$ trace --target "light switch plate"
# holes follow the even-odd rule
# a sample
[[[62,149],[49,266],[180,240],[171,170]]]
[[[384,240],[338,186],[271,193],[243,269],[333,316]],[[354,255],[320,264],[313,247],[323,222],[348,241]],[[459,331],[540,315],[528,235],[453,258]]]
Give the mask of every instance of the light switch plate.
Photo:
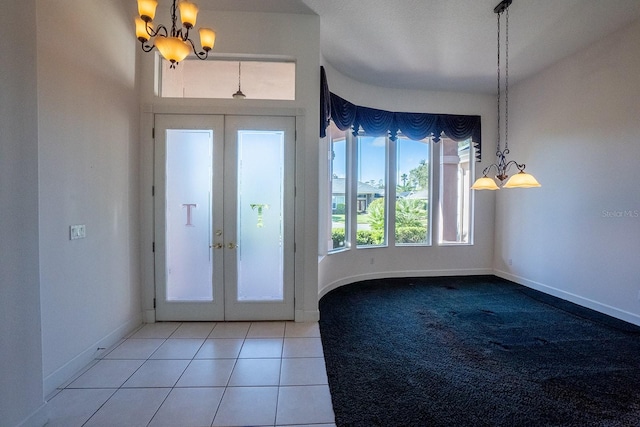
[[[70,240],[72,240],[81,239],[86,237],[86,225],[82,224],[83,225],[71,225],[70,228]]]

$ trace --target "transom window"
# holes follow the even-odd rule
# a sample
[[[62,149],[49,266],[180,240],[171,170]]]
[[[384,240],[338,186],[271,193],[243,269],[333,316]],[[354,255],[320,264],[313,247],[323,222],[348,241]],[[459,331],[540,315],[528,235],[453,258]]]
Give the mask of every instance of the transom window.
[[[296,67],[294,61],[212,60],[203,61],[192,59],[186,59],[173,69],[169,68],[170,63],[162,58],[160,96],[167,98],[196,98],[225,99],[232,98],[240,86],[247,99],[278,100],[295,100],[295,79]]]

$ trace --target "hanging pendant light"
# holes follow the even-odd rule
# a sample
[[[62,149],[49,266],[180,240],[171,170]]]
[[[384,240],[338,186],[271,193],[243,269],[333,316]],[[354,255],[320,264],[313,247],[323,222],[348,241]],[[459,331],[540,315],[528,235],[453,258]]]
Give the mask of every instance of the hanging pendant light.
[[[238,91],[231,96],[235,99],[245,99],[246,95],[241,91],[241,62],[239,62],[238,65]]]
[[[198,10],[195,4],[186,0],[182,0],[176,5],[176,0],[174,0],[170,9],[172,22],[170,31],[162,24],[153,29],[152,24],[158,3],[156,0],[137,0],[139,17],[135,18],[136,30],[136,36],[141,43],[142,50],[149,53],[155,46],[165,59],[171,62],[170,68],[175,68],[176,64],[183,61],[192,51],[198,59],[205,60],[215,43],[215,32],[209,28],[201,28],[199,32],[202,51],[197,50],[194,43],[189,36],[189,31],[195,26]],[[177,14],[179,10],[182,25],[178,29],[177,20]],[[146,43],[154,37],[154,44],[150,46]]]
[[[497,52],[497,145],[496,154],[498,162],[490,165],[483,170],[483,176],[475,181],[471,188],[475,190],[499,190],[501,185],[504,188],[532,188],[541,186],[535,178],[530,174],[524,172],[525,164],[520,164],[513,160],[507,161],[507,155],[509,154],[508,141],[508,54],[509,30],[508,23],[509,14],[508,9],[513,0],[503,0],[493,9],[497,16],[497,43],[498,47]],[[500,123],[501,114],[500,101],[501,97],[500,42],[500,18],[504,12],[506,16],[505,69],[505,142],[504,149],[501,149],[501,130]],[[514,166],[520,171],[509,178],[507,172],[511,166]],[[499,181],[500,185],[496,184],[496,181],[488,175],[492,168],[495,168],[495,178]]]

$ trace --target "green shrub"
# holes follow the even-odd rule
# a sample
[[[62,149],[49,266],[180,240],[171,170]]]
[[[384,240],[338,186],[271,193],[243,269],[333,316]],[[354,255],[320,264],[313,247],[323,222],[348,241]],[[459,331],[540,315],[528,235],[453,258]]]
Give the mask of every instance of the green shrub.
[[[369,223],[372,230],[384,230],[385,212],[385,198],[379,198],[372,201],[369,205],[367,209],[369,216]]]
[[[398,199],[395,206],[396,218],[396,227],[422,227],[427,219],[427,204],[426,200],[418,199]],[[368,208],[369,217],[370,217],[369,223],[372,230],[383,230],[384,226],[385,212],[385,198],[378,198],[371,202]]]
[[[345,231],[344,229],[334,228],[333,230],[332,228],[332,233],[333,249],[341,248],[345,246]]]
[[[426,202],[425,200],[417,199],[400,199],[396,201],[396,223],[397,227],[421,227],[427,217]]]
[[[422,226],[418,226],[416,227],[402,227],[396,228],[395,236],[397,243],[424,243],[427,241],[426,232],[427,232],[426,227]]]
[[[382,230],[358,230],[356,234],[357,245],[380,245],[384,243],[384,234]],[[345,234],[344,229],[334,228],[336,229],[332,229],[332,235],[333,249],[341,248],[345,247]]]
[[[358,230],[356,235],[357,241],[357,245],[380,245],[384,243],[384,230]]]

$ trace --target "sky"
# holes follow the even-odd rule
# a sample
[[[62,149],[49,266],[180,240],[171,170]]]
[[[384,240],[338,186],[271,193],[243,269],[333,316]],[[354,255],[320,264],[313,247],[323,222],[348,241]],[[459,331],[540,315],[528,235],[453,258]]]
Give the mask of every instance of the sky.
[[[372,180],[377,183],[380,179],[384,179],[386,159],[385,158],[385,137],[360,137],[362,149],[358,151],[360,156],[358,164],[361,182],[367,182]],[[399,177],[405,173],[409,176],[409,171],[417,167],[422,159],[428,161],[430,148],[428,144],[417,141],[399,138],[396,144],[398,148],[398,184],[402,184]],[[342,179],[346,176],[345,169],[345,143],[342,142],[334,144],[334,149],[335,157],[333,163],[334,168],[332,172]]]

